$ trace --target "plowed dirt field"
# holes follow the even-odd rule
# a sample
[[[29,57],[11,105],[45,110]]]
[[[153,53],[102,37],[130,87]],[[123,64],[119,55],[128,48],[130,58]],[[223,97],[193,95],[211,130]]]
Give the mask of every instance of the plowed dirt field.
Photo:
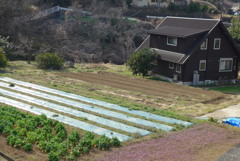
[[[76,79],[92,83],[100,84],[126,90],[140,92],[147,95],[151,95],[163,97],[173,97],[175,96],[184,98],[187,100],[191,100],[191,98],[197,99],[200,101],[198,102],[207,103],[213,103],[220,100],[226,98],[224,97],[228,95],[222,93],[208,90],[175,84],[161,81],[157,81],[139,78],[136,78],[127,76],[123,76],[118,74],[106,72],[93,73],[87,72],[82,72],[78,73],[59,73],[60,76],[65,77]]]

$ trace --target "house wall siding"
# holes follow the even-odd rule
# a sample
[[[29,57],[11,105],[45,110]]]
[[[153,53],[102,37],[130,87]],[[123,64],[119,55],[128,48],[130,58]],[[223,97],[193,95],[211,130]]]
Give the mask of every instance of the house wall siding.
[[[182,74],[184,70],[184,66],[185,65],[181,66],[181,70],[182,72],[180,73],[176,72],[176,64],[174,64],[174,68],[173,69],[169,68],[169,62],[167,61],[162,60],[158,60],[157,62],[157,66],[156,64],[155,66],[152,70],[152,71],[154,74],[158,74],[163,76],[168,77],[172,79],[173,79],[173,75],[177,75],[178,76],[178,80],[181,81],[182,81]]]
[[[220,25],[219,25],[209,34],[208,39],[208,45],[207,50],[203,50],[199,49],[193,53],[186,63],[185,73],[184,76],[183,80],[184,82],[188,82],[193,80],[193,72],[197,70],[199,72],[200,76],[200,81],[209,80],[217,80],[225,78],[229,79],[236,79],[237,77],[237,72],[238,71],[233,69],[235,65],[237,70],[237,68],[238,64],[237,63],[237,53],[234,49],[228,37],[224,34],[223,33],[224,31]],[[219,66],[220,58],[233,58],[233,63],[232,72],[219,72]],[[221,40],[221,45],[220,50],[214,50],[214,39],[216,38],[220,38]],[[206,71],[199,71],[199,64],[200,60],[206,60]]]
[[[152,48],[156,48],[164,50],[176,52],[181,53],[188,53],[190,49],[191,49],[195,42],[199,40],[202,36],[204,34],[199,34],[188,37],[187,39],[182,38],[177,38],[177,46],[175,46],[167,45],[167,36],[163,35],[151,35],[150,42],[150,47]]]

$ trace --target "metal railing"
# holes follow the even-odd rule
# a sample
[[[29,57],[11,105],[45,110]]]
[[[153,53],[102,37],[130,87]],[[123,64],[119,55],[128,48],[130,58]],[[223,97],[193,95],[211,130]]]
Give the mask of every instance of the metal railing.
[[[28,16],[24,16],[15,18],[16,23],[17,22],[21,21],[22,22],[26,22],[38,19],[44,17],[48,16],[54,13],[61,11],[74,11],[82,13],[84,15],[88,16],[92,16],[92,13],[88,11],[74,10],[70,8],[66,8],[58,6],[53,6],[55,7],[52,7],[48,9],[43,10],[36,13],[32,14]]]
[[[60,9],[60,7],[58,6],[56,6],[51,8],[38,12],[38,13],[33,15],[30,20],[30,21],[33,20],[38,19],[44,17],[45,17],[59,11]]]

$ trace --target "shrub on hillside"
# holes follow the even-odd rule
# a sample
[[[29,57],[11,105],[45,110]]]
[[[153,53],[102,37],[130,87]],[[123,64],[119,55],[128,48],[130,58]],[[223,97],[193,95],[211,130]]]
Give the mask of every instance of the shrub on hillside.
[[[4,53],[3,47],[2,49],[0,46],[0,67],[6,67],[8,63],[8,61],[5,54]]]
[[[63,66],[63,61],[62,56],[61,58],[58,54],[54,53],[44,53],[37,55],[36,58],[37,67],[41,69],[61,69]]]

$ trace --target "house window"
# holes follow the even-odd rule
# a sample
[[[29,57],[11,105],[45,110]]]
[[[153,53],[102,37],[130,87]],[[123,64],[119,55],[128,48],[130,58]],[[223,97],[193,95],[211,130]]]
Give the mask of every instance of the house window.
[[[206,69],[206,60],[200,60],[199,67],[199,71],[205,71]]]
[[[181,65],[180,64],[176,64],[176,72],[181,73]]]
[[[214,41],[214,50],[220,50],[221,40],[220,38],[215,38]]]
[[[207,49],[208,39],[207,39],[202,43],[200,48],[202,49],[200,50],[206,50]]]
[[[169,62],[169,68],[172,69],[174,68],[174,63],[173,62]]]
[[[177,38],[175,37],[167,37],[167,45],[176,46],[177,46]]]
[[[221,58],[220,61],[219,68],[219,72],[228,72],[232,71],[233,59],[231,58]]]

